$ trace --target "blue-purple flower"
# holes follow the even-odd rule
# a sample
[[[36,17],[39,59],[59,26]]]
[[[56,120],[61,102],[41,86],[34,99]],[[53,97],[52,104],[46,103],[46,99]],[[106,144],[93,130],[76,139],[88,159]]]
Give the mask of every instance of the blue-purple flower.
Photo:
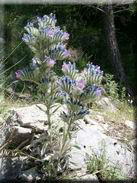
[[[62,36],[63,41],[70,39],[69,38],[69,34],[66,32],[64,32],[63,37]]]
[[[32,34],[24,34],[24,36],[22,38],[23,41],[27,43],[29,43],[33,38]]]
[[[60,78],[59,83],[60,85],[64,84],[65,85],[74,86],[76,83],[76,81],[71,79],[66,76],[64,76]]]
[[[65,49],[63,54],[65,58],[66,57],[70,57],[71,55],[69,51]]]
[[[68,72],[70,68],[70,64],[64,63],[63,62],[62,69],[63,72]]]
[[[99,97],[100,97],[102,93],[102,89],[98,87],[96,90],[96,96]]]
[[[87,66],[84,70],[84,75],[86,80],[88,84],[95,84],[93,83],[100,84],[101,83],[103,76],[103,71],[101,71],[99,66],[91,64],[87,64]]]
[[[23,73],[23,71],[22,70],[18,70],[15,72],[15,76],[18,81],[21,77]]]
[[[76,82],[76,88],[81,91],[85,88],[85,81],[82,79],[78,80]]]
[[[52,59],[49,59],[47,62],[48,67],[51,68],[55,65],[56,61]]]

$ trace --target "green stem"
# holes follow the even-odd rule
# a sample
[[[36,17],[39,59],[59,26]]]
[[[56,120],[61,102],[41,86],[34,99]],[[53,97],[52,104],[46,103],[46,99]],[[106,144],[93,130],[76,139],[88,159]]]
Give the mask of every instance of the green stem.
[[[49,132],[50,143],[50,147],[52,147],[52,138],[51,125],[51,121],[50,116],[51,118],[50,111],[50,107],[51,106],[47,105],[47,118],[48,122]]]
[[[72,118],[70,118],[67,129],[66,130],[64,126],[63,137],[63,143],[61,149],[61,155],[63,151],[68,138],[68,134],[70,139],[71,138],[70,134],[69,134],[72,122],[73,122]]]

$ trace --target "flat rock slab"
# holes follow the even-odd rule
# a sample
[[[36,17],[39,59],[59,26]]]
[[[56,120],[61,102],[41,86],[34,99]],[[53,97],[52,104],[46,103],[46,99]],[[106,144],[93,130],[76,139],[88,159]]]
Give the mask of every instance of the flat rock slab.
[[[18,125],[18,124],[22,127],[31,128],[35,129],[39,131],[43,131],[44,129],[47,130],[47,129],[44,124],[48,123],[47,122],[47,116],[45,112],[44,111],[45,106],[41,104],[36,104],[38,105],[33,105],[29,107],[23,107],[15,109],[12,109],[10,112],[11,115],[9,117],[7,121],[9,124],[13,123]]]
[[[108,160],[109,164],[113,166],[118,168],[123,176],[134,176],[135,174],[135,154],[127,149],[126,145],[125,145],[114,139],[104,134],[103,133],[98,127],[97,129],[97,125],[92,126],[89,124],[87,124],[80,122],[80,128],[73,138],[72,139],[71,143],[80,147],[80,151],[78,148],[73,147],[70,154],[71,155],[70,162],[70,168],[74,170],[85,168],[86,164],[85,162],[87,159],[87,155],[88,155],[92,156],[95,152],[96,155],[100,155],[102,152],[103,148],[103,144],[104,144],[105,152],[106,159]]]

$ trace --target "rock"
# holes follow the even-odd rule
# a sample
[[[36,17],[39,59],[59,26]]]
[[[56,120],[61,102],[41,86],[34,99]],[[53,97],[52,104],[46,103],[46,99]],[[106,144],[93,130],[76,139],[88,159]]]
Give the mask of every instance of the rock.
[[[74,179],[78,181],[85,181],[83,182],[88,181],[86,182],[90,181],[94,182],[95,181],[97,183],[99,183],[98,177],[95,175],[87,173],[87,168],[81,168],[83,169],[72,172],[69,176],[69,179]]]
[[[106,129],[106,125],[108,124],[104,124],[102,125],[96,120],[91,119],[91,116],[90,115],[86,115],[84,118],[85,125],[86,124],[92,125],[96,126],[96,128],[103,132],[104,132],[104,129]],[[103,119],[103,118],[101,115],[102,119]]]
[[[104,117],[100,115],[96,115],[95,118],[96,120],[100,122],[100,121],[103,122],[104,122]]]
[[[81,170],[75,172],[75,179],[76,179],[80,181],[84,180],[83,181],[85,180],[90,181],[88,180],[93,181],[94,181],[98,183],[99,183],[97,176],[92,174],[87,173],[87,169],[82,168]]]
[[[133,150],[134,151],[135,150],[136,152],[137,144],[137,139],[134,139],[129,142],[129,143]]]
[[[96,103],[98,106],[106,111],[115,112],[117,112],[117,108],[113,105],[109,98],[105,97],[100,98],[102,99],[96,101]]]
[[[69,168],[75,171],[80,171],[80,173],[83,178],[83,180],[92,178],[94,176],[86,173],[87,166],[86,162],[89,156],[93,156],[93,154],[99,155],[102,153],[102,149],[104,146],[106,153],[106,158],[110,165],[112,165],[120,169],[122,175],[131,176],[135,176],[135,157],[134,153],[128,150],[127,146],[116,140],[111,137],[107,136],[104,132],[103,123],[100,124],[99,122],[104,120],[101,115],[97,116],[98,119],[95,120],[91,119],[90,115],[86,115],[84,120],[79,120],[78,123],[79,129],[72,134],[72,138],[70,143],[72,147],[71,152],[69,152],[70,157],[69,162]],[[45,112],[46,109],[44,105],[33,105],[29,107],[22,107],[17,109],[13,109],[10,111],[10,115],[3,126],[0,130],[0,145],[3,144],[10,135],[15,128],[15,133],[12,139],[11,144],[15,144],[16,146],[22,143],[26,140],[31,140],[32,134],[36,132],[37,136],[41,135],[41,132],[47,132],[47,116]],[[23,180],[33,181],[33,177],[40,177],[37,173],[36,169],[26,169],[26,171],[22,173],[19,165],[17,172],[20,171],[20,178]],[[59,131],[57,130],[64,124],[60,117],[60,112],[66,110],[66,105],[62,105],[54,114],[51,119],[51,120],[55,121],[55,130]],[[2,164],[2,160],[0,158],[1,170],[1,177],[7,175],[3,172],[5,164]],[[76,145],[80,147],[80,149],[73,146]],[[15,158],[15,164],[18,163]],[[16,174],[16,169],[13,168],[13,169]],[[85,174],[81,173],[85,170]],[[54,111],[56,108],[51,109]],[[7,170],[10,170],[9,166]],[[55,107],[59,107],[58,105]],[[21,162],[23,161],[18,161]]]
[[[45,112],[44,113],[43,109],[45,106],[41,104],[42,105],[33,105],[29,107],[23,107],[15,109],[12,109],[10,112],[11,115],[9,117],[7,121],[7,123],[11,123],[11,122],[18,125],[18,124],[22,127],[37,129],[35,130],[40,131],[48,130],[46,129],[44,124],[48,123],[47,122],[47,116]]]
[[[20,173],[19,178],[21,181],[34,182],[41,180],[41,176],[36,169],[37,168],[31,168],[31,169],[23,171]]]
[[[44,105],[40,104],[36,104],[38,105],[33,105],[29,107],[23,107],[15,109],[12,109],[8,112],[10,113],[9,116],[5,122],[0,130],[0,145],[4,144],[10,137],[10,144],[17,146],[23,143],[27,140],[28,142],[31,140],[34,133],[34,132],[39,133],[43,132],[47,132],[48,126],[46,125],[47,121],[47,116],[45,112],[44,111],[46,110]],[[13,134],[14,131],[14,136]]]
[[[35,168],[33,168],[23,171],[24,168],[27,164],[27,158],[29,157],[25,156],[13,157],[8,156],[4,157],[1,153],[0,156],[0,182],[21,182],[23,183],[28,182],[32,182],[37,181],[41,179],[41,176]],[[26,165],[25,163],[26,161]]]
[[[86,182],[84,181],[93,181],[91,182],[96,181],[94,182],[99,183],[99,181],[97,177],[97,176],[90,174],[85,174],[87,175],[83,175],[77,178],[78,180]]]
[[[125,125],[129,127],[134,130],[135,130],[135,122],[128,120],[126,120],[125,123]]]
[[[24,147],[24,145],[28,144],[31,139],[32,135],[32,129],[20,127],[19,126],[15,126],[13,130],[13,134],[14,132],[11,143],[8,144],[13,144],[11,145],[16,146],[21,145],[21,143],[24,143],[22,147]],[[10,133],[8,136],[9,136],[12,134]],[[11,133],[11,130],[10,131]]]
[[[16,179],[19,174],[21,169],[23,166],[23,161],[28,157],[23,156],[17,157],[4,156],[3,153],[0,153],[0,182],[3,181],[7,180],[7,182],[10,182],[10,180]]]
[[[100,144],[105,144],[106,158],[108,160],[109,164],[118,168],[119,168],[123,176],[130,176],[135,174],[135,157],[134,153],[130,152],[125,145],[114,139],[104,134],[103,133],[101,129],[99,129],[97,125],[95,125],[91,126],[90,124],[80,123],[80,128],[76,134],[72,137],[71,144],[74,144],[80,147],[80,150],[74,147],[72,149],[70,153],[71,158],[70,159],[70,163],[69,165],[71,169],[76,170],[81,169],[86,166],[86,162],[88,155],[92,156],[95,153],[97,155],[101,154],[102,152],[103,145]]]

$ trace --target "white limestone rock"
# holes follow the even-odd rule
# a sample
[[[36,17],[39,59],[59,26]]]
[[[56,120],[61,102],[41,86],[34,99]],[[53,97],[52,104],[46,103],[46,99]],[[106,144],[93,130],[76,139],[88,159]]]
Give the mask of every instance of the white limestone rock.
[[[92,156],[94,152],[96,154],[101,154],[102,152],[102,147],[101,143],[103,142],[105,145],[106,157],[109,163],[114,166],[120,169],[122,175],[125,176],[134,176],[135,172],[135,154],[127,149],[126,145],[123,144],[109,136],[105,135],[101,129],[99,129],[97,125],[95,125],[91,126],[90,124],[80,123],[80,128],[76,134],[72,137],[71,144],[76,145],[80,147],[80,150],[74,147],[72,149],[70,155],[71,156],[70,161],[70,168],[74,170],[82,169],[82,168],[86,166],[87,154]]]

